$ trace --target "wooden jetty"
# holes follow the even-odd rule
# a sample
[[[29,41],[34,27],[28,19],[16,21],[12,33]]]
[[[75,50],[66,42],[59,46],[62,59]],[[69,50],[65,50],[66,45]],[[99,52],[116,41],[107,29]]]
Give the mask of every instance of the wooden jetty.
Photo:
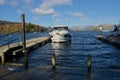
[[[97,39],[102,41],[116,46],[116,47],[120,47],[120,37],[116,36],[103,36],[100,35],[96,36]]]
[[[11,57],[9,56],[11,55],[15,55],[24,54],[22,53],[23,49],[22,46],[22,42],[19,42],[19,45],[18,43],[10,44],[9,48],[10,47],[9,49],[8,46],[4,46],[0,47],[0,55],[2,64],[4,64],[8,57],[7,56]],[[41,38],[37,38],[31,39],[26,41],[26,47],[27,51],[29,51],[43,45],[49,41],[49,37],[39,37]]]

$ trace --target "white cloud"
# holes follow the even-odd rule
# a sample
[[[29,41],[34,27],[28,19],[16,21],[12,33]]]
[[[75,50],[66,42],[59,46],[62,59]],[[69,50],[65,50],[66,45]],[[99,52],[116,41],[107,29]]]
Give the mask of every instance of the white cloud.
[[[24,0],[26,4],[30,4],[33,3],[33,0]]]
[[[19,9],[17,11],[18,14],[23,14],[23,11]]]
[[[19,3],[19,1],[17,0],[10,0],[12,1],[8,0],[0,0],[0,5],[4,4],[5,5],[13,6],[17,6]]]
[[[78,12],[63,12],[66,14],[76,17],[80,18],[80,20],[84,21],[88,21],[89,19],[84,13]]]
[[[71,18],[65,18],[64,21],[67,22],[71,20]]]
[[[117,20],[116,21],[120,19],[117,17],[108,17],[110,18],[106,18],[106,20],[115,20],[113,21]]]
[[[33,12],[38,14],[45,15],[51,15],[52,13],[52,15],[56,13],[56,11],[54,9],[55,6],[62,5],[71,4],[71,1],[73,0],[44,0],[42,4],[41,3],[40,7],[33,9],[32,10]]]
[[[62,19],[55,19],[56,22],[67,22],[73,20],[70,18],[66,18]]]
[[[55,22],[61,22],[61,20],[60,19],[56,19]]]
[[[60,15],[55,14],[51,16],[54,18],[55,18],[59,16]]]
[[[79,18],[83,21],[89,21],[90,19],[84,16],[84,17]]]
[[[79,12],[63,12],[66,14],[71,15],[77,17],[81,17],[85,16],[83,13]]]
[[[50,8],[46,9],[38,8],[36,8],[33,10],[32,11],[38,14],[45,15],[53,15],[55,13],[54,9]]]
[[[88,21],[89,19],[86,15],[80,12],[75,12],[77,13],[73,13],[73,16],[81,18],[79,19],[83,21]]]
[[[12,1],[8,3],[13,6],[17,6],[18,4],[18,2],[16,1]]]
[[[0,5],[4,4],[4,0],[0,0]]]
[[[32,18],[37,21],[41,18],[37,16],[37,17]]]
[[[90,14],[95,14],[96,12],[95,11],[91,11]]]
[[[50,8],[51,6],[51,8],[57,5],[60,5],[71,4],[71,1],[73,0],[44,0],[43,4],[39,7],[44,8]]]
[[[74,16],[79,17],[83,17],[85,15],[83,13],[77,12],[73,14]]]

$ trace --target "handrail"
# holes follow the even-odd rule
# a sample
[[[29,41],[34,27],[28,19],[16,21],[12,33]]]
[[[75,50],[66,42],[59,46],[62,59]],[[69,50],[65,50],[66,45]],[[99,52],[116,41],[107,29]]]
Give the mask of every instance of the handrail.
[[[17,38],[13,40],[4,44],[0,45],[0,47],[4,46],[13,42],[17,40]]]
[[[14,32],[8,33],[0,36],[1,37],[3,37],[16,33],[21,31],[16,31]]]
[[[0,46],[1,47],[7,45],[8,45],[8,48],[10,48],[10,43],[14,42],[14,41],[18,40],[17,44],[18,43],[19,46],[19,38],[18,34],[15,35],[17,35],[15,39],[8,38],[10,37],[8,36],[16,33],[19,33],[21,31],[16,31],[14,32],[13,32],[6,34],[0,36],[0,40],[1,40],[5,39],[4,36],[5,38],[6,36],[6,40],[3,40],[7,42],[1,45]]]

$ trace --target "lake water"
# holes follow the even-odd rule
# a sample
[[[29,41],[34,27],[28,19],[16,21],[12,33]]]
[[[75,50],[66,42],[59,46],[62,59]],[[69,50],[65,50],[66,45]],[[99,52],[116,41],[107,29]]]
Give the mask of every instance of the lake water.
[[[120,49],[117,48],[113,46],[102,42],[96,39],[95,36],[99,34],[99,32],[93,32],[83,31],[81,32],[71,32],[72,38],[72,42],[70,43],[48,43],[45,45],[34,50],[35,51],[30,52],[29,59],[29,65],[30,67],[45,66],[50,66],[51,64],[51,58],[53,53],[56,54],[57,66],[68,67],[86,67],[87,63],[87,55],[91,55],[92,63],[92,68],[120,68]],[[46,36],[49,34],[45,33],[28,33],[27,35],[27,39],[29,39],[42,36]],[[18,62],[22,62],[24,60],[22,59]]]

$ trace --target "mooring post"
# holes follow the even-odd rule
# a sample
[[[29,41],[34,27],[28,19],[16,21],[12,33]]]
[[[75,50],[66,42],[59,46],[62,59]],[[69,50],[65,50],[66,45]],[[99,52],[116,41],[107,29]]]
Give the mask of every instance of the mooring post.
[[[91,55],[88,55],[87,58],[87,62],[88,70],[88,74],[87,72],[88,76],[87,76],[88,80],[92,79],[91,78]]]
[[[5,65],[5,52],[3,52],[1,57],[1,61],[3,66]]]
[[[52,54],[52,70],[55,71],[56,71],[56,58],[55,54]]]
[[[25,28],[25,15],[23,14],[21,15],[22,19],[22,34],[23,46],[24,59],[24,65],[26,71],[28,68],[28,53],[26,49],[26,41]]]

